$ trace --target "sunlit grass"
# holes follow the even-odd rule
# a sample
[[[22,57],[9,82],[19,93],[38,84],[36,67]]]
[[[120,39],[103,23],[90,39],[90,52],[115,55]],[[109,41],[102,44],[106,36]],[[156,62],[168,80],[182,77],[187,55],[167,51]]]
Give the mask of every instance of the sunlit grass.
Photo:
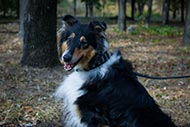
[[[164,26],[152,25],[149,27],[148,28],[142,25],[137,25],[137,26],[134,30],[129,33],[132,35],[143,34],[153,36],[169,36],[167,37],[182,36],[183,34],[182,29],[178,27],[168,26]]]
[[[180,51],[186,53],[190,53],[190,46],[184,46],[186,47],[182,47],[181,46]]]

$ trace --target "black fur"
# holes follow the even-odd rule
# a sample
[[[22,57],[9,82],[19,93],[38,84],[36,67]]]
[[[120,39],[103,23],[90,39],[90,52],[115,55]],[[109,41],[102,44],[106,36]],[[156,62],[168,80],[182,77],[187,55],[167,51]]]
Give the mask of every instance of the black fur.
[[[108,66],[106,74],[104,76],[97,74],[96,76],[92,75],[85,82],[79,90],[85,91],[83,95],[78,97],[75,103],[80,111],[81,122],[86,124],[89,127],[101,127],[105,126],[112,127],[176,127],[169,116],[168,116],[163,112],[161,110],[154,100],[149,94],[143,86],[138,80],[135,73],[133,71],[132,64],[128,61],[122,59],[120,52],[116,53],[119,59],[120,60],[116,60],[112,65]],[[76,38],[70,42],[69,41],[66,43],[73,43],[68,45],[73,49],[79,45],[79,38],[81,35],[85,36],[90,45],[96,50],[96,54],[89,64],[99,59],[99,55],[102,55],[107,49],[103,44],[106,38],[104,33],[107,27],[105,23],[97,21],[90,22],[89,24],[80,24],[80,22],[73,17],[67,15],[62,19],[69,25],[66,29],[62,34],[61,44],[66,40],[67,40],[69,35],[73,32],[76,34]],[[72,111],[68,111],[69,114]],[[69,84],[63,84],[66,85],[71,85]]]
[[[104,78],[98,77],[92,78],[92,80],[86,82],[81,89],[86,91],[87,93],[77,99],[76,103],[81,111],[82,117],[81,123],[82,122],[86,123],[89,127],[98,127],[104,125],[108,125],[111,127],[176,127],[169,117],[164,113],[160,109],[154,100],[148,93],[146,90],[137,79],[133,71],[131,63],[121,58],[118,62],[110,66],[109,70]]]

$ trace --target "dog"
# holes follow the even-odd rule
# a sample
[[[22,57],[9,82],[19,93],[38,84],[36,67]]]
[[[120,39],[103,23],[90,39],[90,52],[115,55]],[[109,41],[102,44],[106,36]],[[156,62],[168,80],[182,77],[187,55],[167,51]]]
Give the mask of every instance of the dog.
[[[106,31],[107,27],[106,23],[99,21],[92,21],[87,24],[80,23],[78,19],[70,15],[63,16],[63,27],[58,31],[57,35],[59,56],[60,62],[64,65],[64,69],[67,71],[75,70],[69,75],[68,75],[57,89],[55,93],[55,96],[63,100],[63,112],[64,126],[67,127],[176,127],[169,116],[164,113],[159,107],[153,98],[149,94],[139,81],[133,71],[132,63],[123,59],[119,50],[111,54],[108,50],[108,44],[105,31]]]

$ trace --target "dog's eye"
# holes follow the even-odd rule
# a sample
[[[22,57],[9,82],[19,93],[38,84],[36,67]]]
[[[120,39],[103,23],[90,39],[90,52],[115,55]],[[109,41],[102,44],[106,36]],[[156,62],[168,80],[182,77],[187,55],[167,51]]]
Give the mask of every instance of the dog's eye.
[[[89,45],[87,41],[86,40],[82,40],[80,43],[80,48],[84,49],[88,48]]]

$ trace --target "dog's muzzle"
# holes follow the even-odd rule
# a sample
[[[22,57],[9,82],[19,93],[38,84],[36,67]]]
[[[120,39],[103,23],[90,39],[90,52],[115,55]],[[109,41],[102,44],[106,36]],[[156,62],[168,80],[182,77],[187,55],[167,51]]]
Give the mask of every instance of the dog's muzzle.
[[[80,62],[83,57],[84,56],[79,57],[78,59],[74,59],[71,54],[64,54],[62,57],[61,63],[64,64],[64,68],[66,71],[70,71]]]

